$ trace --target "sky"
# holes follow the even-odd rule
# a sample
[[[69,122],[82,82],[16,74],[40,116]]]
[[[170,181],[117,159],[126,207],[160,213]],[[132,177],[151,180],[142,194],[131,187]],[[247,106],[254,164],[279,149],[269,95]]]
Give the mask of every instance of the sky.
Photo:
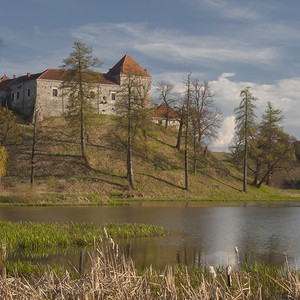
[[[50,68],[58,68],[70,53],[74,42],[78,40],[93,48],[93,54],[104,63],[99,71],[106,72],[127,53],[151,74],[153,82],[153,102],[160,102],[154,87],[163,80],[174,84],[176,90],[182,91],[187,74],[191,73],[191,78],[208,81],[214,93],[215,105],[221,113],[223,120],[218,139],[209,144],[210,150],[227,151],[234,133],[234,109],[241,103],[240,91],[249,86],[253,95],[258,98],[256,113],[259,121],[269,101],[277,108],[281,109],[284,116],[282,126],[286,131],[300,140],[300,120],[298,111],[300,107],[300,0],[294,0],[162,0],[113,0],[21,0],[7,1],[2,0],[0,36],[2,43],[0,50],[0,77],[5,74],[9,77],[40,72]]]

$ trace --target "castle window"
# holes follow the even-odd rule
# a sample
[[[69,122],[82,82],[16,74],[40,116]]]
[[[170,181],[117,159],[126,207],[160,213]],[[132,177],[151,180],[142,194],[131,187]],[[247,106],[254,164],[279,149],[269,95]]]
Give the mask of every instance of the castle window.
[[[54,88],[52,90],[52,95],[53,97],[57,97],[58,95],[58,89]]]
[[[20,93],[21,92],[17,91],[17,99],[19,99]]]
[[[27,90],[27,96],[30,97],[30,93],[31,91],[29,87]]]
[[[111,93],[111,98],[112,100],[116,100],[116,93]]]
[[[15,95],[13,92],[11,95],[11,100],[14,101]]]

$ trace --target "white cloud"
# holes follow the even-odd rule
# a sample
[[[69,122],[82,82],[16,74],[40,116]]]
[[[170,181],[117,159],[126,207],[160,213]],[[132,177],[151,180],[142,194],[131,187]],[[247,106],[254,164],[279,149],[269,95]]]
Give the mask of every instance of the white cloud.
[[[239,104],[241,100],[240,96],[240,91],[246,87],[249,86],[253,95],[258,98],[256,104],[257,106],[256,113],[259,123],[261,116],[265,110],[268,102],[271,102],[276,109],[278,108],[282,110],[284,117],[282,125],[287,132],[299,139],[300,135],[298,131],[294,129],[300,127],[299,110],[299,106],[300,102],[299,95],[300,77],[280,80],[274,84],[262,84],[247,82],[237,82],[229,80],[231,73],[224,73],[215,81],[211,81],[210,83],[215,94],[215,103],[219,108],[223,116],[223,123],[220,129],[218,139],[212,143],[211,147],[212,149],[222,151],[228,148],[230,142],[233,136],[234,130],[234,110]]]
[[[166,63],[178,63],[182,64],[193,63],[201,65],[205,64],[209,65],[221,62],[235,62],[265,64],[272,64],[277,58],[277,50],[270,47],[266,47],[257,45],[251,45],[246,41],[241,40],[228,37],[196,35],[191,35],[175,30],[161,30],[150,27],[147,23],[94,23],[79,27],[72,31],[74,38],[83,40],[89,44],[94,45],[94,49],[101,49],[102,54],[111,56],[115,52],[119,52],[121,49],[140,53],[158,61],[160,60]]]
[[[251,2],[246,3],[244,2],[228,0],[201,0],[202,4],[221,15],[225,18],[229,19],[238,20],[256,20],[261,18],[260,13],[258,13],[255,9],[251,8]]]
[[[274,107],[282,109],[285,118],[283,124],[286,130],[300,126],[298,114],[300,77],[282,79],[272,84],[263,84],[238,80],[239,72],[251,69],[258,77],[263,68],[274,71],[279,63],[287,69],[292,65],[285,66],[286,59],[293,59],[288,55],[283,55],[285,49],[269,42],[274,38],[275,42],[292,45],[300,39],[300,32],[297,28],[293,29],[286,25],[266,23],[249,7],[241,8],[236,1],[216,0],[200,0],[201,4],[216,8],[218,12],[231,17],[239,15],[240,17],[257,18],[257,22],[248,28],[224,33],[222,27],[218,33],[212,34],[208,31],[203,34],[191,34],[183,31],[158,28],[153,24],[142,22],[106,23],[101,22],[88,24],[74,28],[48,29],[41,27],[33,27],[31,32],[24,33],[21,28],[17,33],[8,27],[1,27],[0,34],[6,45],[1,51],[1,69],[7,73],[19,75],[28,72],[40,72],[47,68],[56,68],[72,50],[73,41],[78,39],[93,47],[95,56],[99,57],[104,63],[102,70],[106,71],[110,68],[127,52],[152,74],[154,84],[160,80],[166,80],[176,85],[175,89],[179,92],[183,90],[183,82],[188,72],[193,71],[192,77],[203,79],[208,79],[204,71],[214,69],[215,74],[209,78],[217,78],[209,82],[215,94],[216,105],[221,112],[224,120],[219,139],[214,145],[223,148],[229,142],[232,136],[232,118],[234,109],[240,102],[240,91],[249,85],[255,96],[259,98],[257,105],[257,115],[261,116],[268,101],[272,102]],[[299,138],[298,132],[290,132]],[[278,77],[285,71],[280,69]],[[267,43],[263,42],[263,38],[268,39]],[[221,74],[218,79],[216,73]],[[14,52],[11,57],[9,52]]]
[[[220,77],[221,78],[228,78],[236,76],[235,75],[235,73],[222,73]]]
[[[211,149],[215,151],[219,151],[228,152],[228,147],[230,144],[234,135],[235,119],[234,115],[232,115],[224,118],[222,126],[219,131],[218,138],[218,139],[213,142],[209,147]]]

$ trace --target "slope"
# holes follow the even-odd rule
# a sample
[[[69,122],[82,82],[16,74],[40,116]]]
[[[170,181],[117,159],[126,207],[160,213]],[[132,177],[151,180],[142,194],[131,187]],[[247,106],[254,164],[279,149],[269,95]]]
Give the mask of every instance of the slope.
[[[163,200],[256,200],[280,200],[290,199],[287,195],[278,190],[265,187],[258,189],[250,187],[247,194],[242,192],[241,174],[226,158],[219,159],[214,154],[209,152],[204,156],[200,156],[200,163],[196,174],[190,174],[190,191],[184,190],[184,152],[175,150],[176,134],[173,130],[167,130],[156,124],[151,124],[147,137],[147,141],[136,139],[133,162],[137,191],[129,191],[126,176],[126,152],[125,131],[116,123],[116,117],[103,115],[92,116],[87,143],[87,149],[89,166],[84,165],[80,157],[80,152],[78,134],[73,132],[64,118],[51,118],[44,121],[38,126],[38,141],[36,145],[36,151],[34,169],[35,180],[33,186],[29,184],[30,178],[32,135],[32,127],[24,126],[22,143],[9,147],[9,158],[8,173],[2,180],[2,201],[17,203],[80,203],[84,204],[97,203],[126,203],[142,199]]]

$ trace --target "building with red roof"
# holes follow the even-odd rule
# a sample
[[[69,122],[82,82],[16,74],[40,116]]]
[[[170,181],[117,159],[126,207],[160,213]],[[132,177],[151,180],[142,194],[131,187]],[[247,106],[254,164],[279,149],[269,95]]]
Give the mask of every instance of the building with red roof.
[[[26,73],[26,75],[17,77],[15,76],[11,79],[4,75],[0,80],[0,107],[7,106],[15,111],[15,113],[29,120],[31,120],[37,107],[39,108],[39,114],[40,118],[44,118],[52,116],[60,116],[66,113],[68,105],[68,99],[67,92],[63,90],[62,84],[67,71],[63,69],[48,69],[43,72],[35,74]],[[151,98],[150,89],[152,82],[151,76],[148,74],[147,70],[143,68],[127,54],[122,59],[113,66],[106,74],[102,73],[97,73],[96,80],[93,90],[93,97],[91,97],[91,103],[94,109],[94,114],[116,114],[115,105],[117,98],[121,93],[127,77],[133,75],[139,78],[142,85],[147,86],[149,91],[147,95],[147,102],[150,107]]]
[[[155,106],[153,112],[153,120],[156,124],[157,123],[166,127],[177,128],[179,127],[179,116],[175,109],[173,107],[169,106],[165,103],[161,103],[163,104],[157,105]],[[168,122],[167,126],[166,122]]]

